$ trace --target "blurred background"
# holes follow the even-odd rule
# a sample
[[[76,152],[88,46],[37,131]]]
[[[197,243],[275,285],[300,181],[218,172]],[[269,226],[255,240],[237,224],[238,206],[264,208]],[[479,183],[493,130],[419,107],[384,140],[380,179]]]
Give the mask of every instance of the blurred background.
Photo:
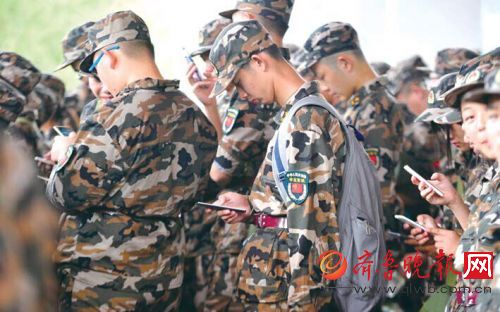
[[[332,21],[350,22],[358,32],[362,48],[369,61],[385,61],[392,65],[403,59],[416,54],[422,55],[430,67],[434,67],[434,57],[439,49],[450,47],[465,47],[483,52],[487,52],[500,45],[500,0],[364,0],[296,0],[295,5],[285,43],[303,44],[310,33],[323,24]],[[0,0],[0,49],[18,52],[28,58],[42,71],[51,72],[62,60],[61,40],[70,29],[87,21],[104,17],[108,12],[132,9],[145,20],[149,27],[156,52],[157,61],[165,77],[184,80],[186,68],[182,47],[190,50],[196,48],[199,29],[208,22],[218,17],[218,12],[233,8],[237,0],[183,0],[179,1],[139,0],[46,0],[42,1],[24,0]],[[77,77],[69,68],[56,74],[67,83],[67,90],[77,85]],[[181,88],[185,89],[186,84],[181,84]]]

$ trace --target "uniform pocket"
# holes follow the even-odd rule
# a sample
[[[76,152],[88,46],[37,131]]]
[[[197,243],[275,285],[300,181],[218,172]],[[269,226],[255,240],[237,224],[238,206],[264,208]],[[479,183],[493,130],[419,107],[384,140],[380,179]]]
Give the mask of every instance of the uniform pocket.
[[[282,301],[287,299],[288,292],[289,270],[289,257],[287,241],[287,234],[286,229],[266,228],[264,229],[257,229],[256,232],[249,237],[243,247],[238,260],[238,270],[239,274],[238,285],[238,295],[241,300],[253,303],[270,303]]]

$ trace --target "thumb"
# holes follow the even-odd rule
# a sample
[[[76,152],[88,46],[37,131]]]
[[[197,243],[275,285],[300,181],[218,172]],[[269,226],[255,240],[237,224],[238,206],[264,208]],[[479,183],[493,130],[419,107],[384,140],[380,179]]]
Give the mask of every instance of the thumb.
[[[431,180],[435,180],[439,181],[443,179],[443,175],[440,173],[435,173],[431,176]]]
[[[429,228],[427,229],[429,233],[435,236],[439,236],[442,232],[443,231],[439,228]]]

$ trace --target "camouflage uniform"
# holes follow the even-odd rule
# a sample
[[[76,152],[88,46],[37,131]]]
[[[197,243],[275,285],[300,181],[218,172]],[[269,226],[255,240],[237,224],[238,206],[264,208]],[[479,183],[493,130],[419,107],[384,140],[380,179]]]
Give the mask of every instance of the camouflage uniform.
[[[295,310],[309,311],[334,309],[331,290],[323,287],[323,280],[317,262],[319,255],[326,250],[339,250],[339,237],[336,210],[340,199],[343,165],[346,153],[343,136],[339,121],[321,108],[309,106],[299,109],[291,120],[288,130],[289,136],[286,152],[290,170],[301,172],[309,178],[309,185],[315,185],[307,193],[304,201],[293,201],[289,198],[281,198],[275,184],[272,169],[272,144],[268,145],[266,156],[253,185],[249,200],[254,216],[279,218],[287,223],[277,227],[266,227],[262,225],[245,241],[238,260],[238,297],[243,301],[246,311]],[[210,54],[210,59],[217,69],[219,78],[212,94],[218,94],[227,87],[241,66],[248,62],[247,56],[274,45],[264,28],[256,21],[234,23],[220,35]],[[309,95],[319,95],[316,82],[303,84],[283,106],[283,114],[276,117],[278,119],[288,112],[295,102]],[[314,161],[318,157],[322,158],[320,162]]]
[[[0,124],[1,128],[6,128],[10,122],[14,122],[22,111],[27,101],[27,97],[35,86],[41,79],[41,74],[37,68],[33,66],[30,62],[21,56],[12,52],[0,51],[0,85],[2,89],[2,98],[6,98],[1,102],[0,111],[1,118],[0,119]]]
[[[400,107],[387,89],[383,79],[378,78],[365,85],[355,92],[347,101],[347,108],[344,114],[346,122],[356,128],[364,137],[364,147],[377,170],[377,175],[381,184],[382,200],[386,222],[390,228],[396,228],[400,225],[393,218],[394,214],[402,213],[402,207],[399,207],[395,189],[397,176],[396,171],[402,149],[402,139],[404,135],[404,128],[402,112]],[[349,24],[337,22],[333,22],[322,26],[312,33],[304,45],[308,53],[304,68],[309,68],[323,58],[340,52],[359,49],[359,41],[355,29]]]
[[[267,144],[271,139],[277,126],[274,118],[281,109],[276,103],[254,104],[240,98],[236,91],[227,94],[224,99],[218,101],[220,106],[226,105],[226,109],[222,123],[223,127],[223,134],[213,166],[232,178],[227,185],[228,189],[248,194],[252,184],[265,157]],[[247,235],[248,226],[244,224],[238,224],[230,225],[218,219],[212,230],[212,239],[218,248],[214,260],[215,265],[213,281],[210,292],[214,292],[219,295],[215,299],[207,298],[207,305],[212,306],[211,310],[218,310],[219,304],[215,302],[220,299],[228,298],[235,288],[236,259],[241,249],[242,242]],[[231,18],[233,13],[239,10],[254,13],[287,27],[294,4],[294,0],[241,0],[236,3],[235,9],[219,13],[224,17]],[[285,58],[290,56],[287,49],[281,49],[282,53]]]
[[[177,310],[183,274],[184,237],[180,217],[181,211],[191,208],[196,200],[201,199],[208,183],[208,169],[216,150],[216,132],[197,106],[178,90],[178,82],[145,78],[129,84],[111,100],[97,107],[93,115],[78,131],[75,144],[68,149],[66,161],[58,165],[52,173],[47,189],[49,199],[66,213],[61,223],[61,232],[55,259],[62,288],[60,308],[64,310],[88,308],[110,310]],[[111,14],[96,23],[89,31],[88,53],[79,68],[87,73],[95,52],[110,45],[133,40],[150,41],[148,29],[142,19],[129,10]]]
[[[63,82],[55,76],[48,74],[42,74],[39,82],[27,98],[27,103],[22,112],[17,119],[11,130],[13,135],[26,142],[27,148],[33,156],[41,156],[50,150],[52,143],[52,130],[45,134],[40,128],[46,123],[50,124],[56,122],[55,118],[62,105],[64,97],[65,87]]]
[[[88,86],[88,77],[80,77],[80,83],[76,90],[70,93],[66,94],[59,118],[58,123],[67,127],[77,130],[80,120],[80,114],[85,104],[93,100],[95,97],[90,90]],[[56,69],[57,71],[71,65],[72,69],[78,72],[79,64],[85,56],[85,43],[87,39],[87,30],[94,25],[94,22],[87,22],[74,28],[66,35],[62,41],[63,54],[64,60]]]
[[[384,62],[371,62],[370,65],[378,75],[385,75],[391,68],[392,67],[388,64]]]
[[[438,168],[441,159],[446,156],[446,138],[434,127],[430,123],[414,122],[416,116],[411,112],[406,103],[402,103],[403,120],[405,127],[403,145],[403,150],[400,160],[402,164],[408,164],[415,170],[425,177],[430,177]],[[423,83],[429,76],[430,71],[420,56],[414,56],[399,63],[387,73],[391,88],[392,94],[399,94],[405,86],[414,83]],[[405,209],[405,214],[412,219],[416,219],[417,215],[425,213],[431,214],[431,206],[415,192],[415,186],[411,183],[409,174],[403,170],[399,170],[398,178],[396,188],[399,197],[403,202]]]
[[[56,306],[57,285],[54,268],[51,258],[54,251],[57,234],[57,218],[54,212],[44,199],[43,194],[37,184],[36,172],[30,159],[5,132],[7,126],[22,110],[26,102],[26,97],[40,78],[40,73],[33,65],[17,54],[8,52],[0,52],[0,214],[0,311],[53,311]]]
[[[441,76],[454,72],[459,71],[461,66],[468,61],[479,56],[476,52],[463,48],[449,48],[438,51],[435,61],[435,73]]]

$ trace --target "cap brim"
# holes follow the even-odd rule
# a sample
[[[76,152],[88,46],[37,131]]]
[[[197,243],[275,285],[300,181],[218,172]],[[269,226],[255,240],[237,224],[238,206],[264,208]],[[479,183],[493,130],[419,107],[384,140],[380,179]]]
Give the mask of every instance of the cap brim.
[[[237,11],[238,11],[237,9],[234,9],[225,11],[219,13],[220,16],[230,19],[232,19],[232,15]]]
[[[478,83],[473,83],[450,89],[449,91],[444,94],[443,93],[445,103],[449,106],[452,107],[455,103],[458,97],[466,92],[475,88],[483,84],[484,83],[480,82]]]
[[[435,123],[443,125],[444,124],[453,124],[458,123],[462,121],[461,112],[455,109],[452,109],[452,110],[438,117],[433,120]]]
[[[229,85],[233,80],[238,72],[239,68],[240,67],[235,67],[237,68],[228,68],[220,74],[221,78],[218,78],[212,91],[209,97],[213,98],[217,96],[223,92]],[[229,72],[231,74],[226,74]]]
[[[469,93],[465,94],[463,100],[465,101],[469,101],[474,102],[483,103],[487,104],[488,100],[488,97],[498,95],[500,95],[500,91],[489,91],[482,89],[478,90],[470,91]]]
[[[198,49],[194,51],[189,55],[193,56],[191,57],[201,55],[210,51],[212,47],[213,46],[203,46]]]
[[[428,108],[418,116],[414,119],[414,122],[431,122],[435,120],[437,118],[448,112],[446,108]]]
[[[58,66],[57,68],[52,71],[55,72],[56,72],[61,70],[69,66],[78,60],[68,60]]]
[[[79,68],[80,71],[86,73],[90,73],[89,70],[89,69],[91,66],[93,61],[93,57],[97,50],[95,51],[94,51],[84,58],[82,62],[80,63]]]

